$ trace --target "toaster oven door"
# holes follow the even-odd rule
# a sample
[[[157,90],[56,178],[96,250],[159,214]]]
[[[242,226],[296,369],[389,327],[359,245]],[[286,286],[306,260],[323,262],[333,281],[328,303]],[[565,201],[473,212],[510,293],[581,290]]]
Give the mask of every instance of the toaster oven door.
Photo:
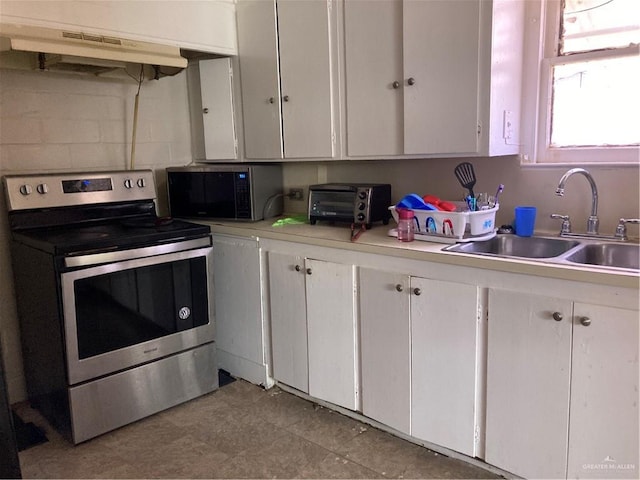
[[[354,215],[354,205],[356,192],[327,191],[321,192],[312,191],[310,196],[309,209],[309,215],[310,223],[314,224],[316,220],[332,220],[353,221]]]

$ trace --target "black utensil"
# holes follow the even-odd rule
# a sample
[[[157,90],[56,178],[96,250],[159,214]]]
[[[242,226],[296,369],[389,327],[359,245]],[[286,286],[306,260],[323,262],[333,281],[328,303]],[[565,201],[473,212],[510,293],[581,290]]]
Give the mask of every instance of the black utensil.
[[[468,162],[464,162],[459,164],[455,167],[454,172],[461,185],[469,190],[471,198],[475,199],[475,195],[473,191],[473,188],[476,182],[475,172],[472,164]]]

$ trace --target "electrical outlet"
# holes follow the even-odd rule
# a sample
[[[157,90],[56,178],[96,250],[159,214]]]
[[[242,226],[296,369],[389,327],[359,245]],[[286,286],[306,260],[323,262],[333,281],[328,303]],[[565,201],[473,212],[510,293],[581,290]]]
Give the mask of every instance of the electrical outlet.
[[[303,200],[303,189],[299,188],[290,188],[289,191],[289,198],[293,200],[299,200],[299,201]]]

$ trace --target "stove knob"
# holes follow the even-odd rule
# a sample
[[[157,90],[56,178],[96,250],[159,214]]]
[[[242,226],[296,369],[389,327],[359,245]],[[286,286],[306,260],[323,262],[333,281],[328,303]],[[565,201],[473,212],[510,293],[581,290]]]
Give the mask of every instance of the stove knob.
[[[365,219],[366,218],[364,214],[362,213],[358,213],[357,216],[357,220],[361,222],[363,222]]]
[[[367,191],[361,191],[358,193],[358,197],[363,200],[367,198]]]
[[[144,188],[146,186],[146,182],[144,178],[139,178],[136,183],[139,188]]]
[[[38,193],[43,194],[45,194],[49,192],[48,186],[46,183],[42,183],[38,185],[37,185],[36,189]]]
[[[363,210],[365,210],[366,206],[364,202],[359,202],[358,205],[358,209],[362,211]]]
[[[23,184],[23,185],[19,187],[19,190],[22,195],[26,196],[31,194],[33,190],[33,188],[28,184]]]
[[[124,187],[128,189],[131,189],[133,185],[133,184],[131,179],[125,179],[124,182]]]

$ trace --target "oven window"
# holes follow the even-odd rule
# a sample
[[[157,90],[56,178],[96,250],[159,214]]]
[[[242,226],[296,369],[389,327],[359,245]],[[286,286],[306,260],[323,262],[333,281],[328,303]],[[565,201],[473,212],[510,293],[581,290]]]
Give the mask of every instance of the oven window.
[[[206,263],[205,256],[196,258],[158,264],[115,272],[76,280],[74,285],[79,358],[83,359],[162,337],[209,323],[208,309]]]

